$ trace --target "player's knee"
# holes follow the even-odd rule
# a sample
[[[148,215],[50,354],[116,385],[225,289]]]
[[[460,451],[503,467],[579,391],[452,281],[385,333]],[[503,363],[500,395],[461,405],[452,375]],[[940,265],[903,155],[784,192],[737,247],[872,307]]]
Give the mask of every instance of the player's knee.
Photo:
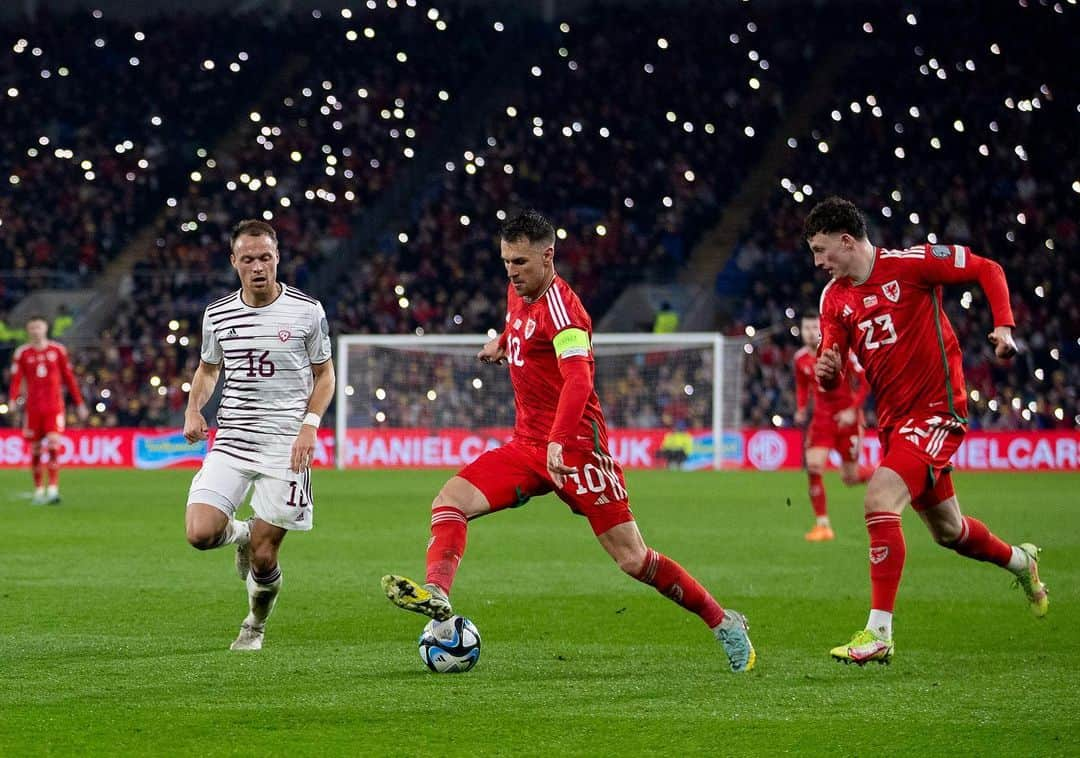
[[[269,573],[277,566],[278,558],[277,549],[275,545],[271,544],[253,544],[251,550],[251,566],[253,571],[257,574],[264,575]]]
[[[191,546],[199,550],[208,550],[217,547],[220,542],[221,535],[198,525],[188,524],[186,531],[186,536],[187,540]]]

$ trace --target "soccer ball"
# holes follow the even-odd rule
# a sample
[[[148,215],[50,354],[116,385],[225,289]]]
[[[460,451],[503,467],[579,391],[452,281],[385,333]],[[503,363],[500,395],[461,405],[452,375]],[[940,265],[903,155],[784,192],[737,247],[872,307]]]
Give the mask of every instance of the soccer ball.
[[[479,631],[473,622],[467,618],[456,615],[445,621],[431,620],[425,627],[418,641],[419,653],[421,658],[430,670],[439,673],[455,673],[469,671],[479,659],[481,642]]]

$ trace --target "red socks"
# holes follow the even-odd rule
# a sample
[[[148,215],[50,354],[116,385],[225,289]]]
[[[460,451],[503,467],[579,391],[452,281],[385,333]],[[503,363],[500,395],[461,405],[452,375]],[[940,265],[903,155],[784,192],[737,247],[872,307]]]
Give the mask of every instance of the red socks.
[[[887,512],[870,512],[865,517],[870,539],[869,557],[870,562],[871,596],[871,608],[892,613],[901,577],[906,555],[906,548],[900,515]]]
[[[467,533],[467,519],[462,511],[452,506],[435,506],[432,511],[431,529],[432,535],[427,552],[427,569],[426,582],[434,584],[449,595],[453,581],[466,545]]]
[[[684,608],[698,615],[710,629],[720,624],[724,617],[723,609],[708,592],[688,573],[676,562],[654,550],[648,548],[642,570],[634,577],[642,582],[653,586],[656,590]]]
[[[47,464],[48,476],[48,482],[50,486],[58,486],[59,468],[59,448],[51,446],[48,449],[49,459]]]
[[[808,474],[809,482],[809,494],[812,507],[815,514],[818,518],[827,516],[827,509],[826,496],[821,474]]]
[[[945,546],[954,550],[959,554],[976,560],[990,562],[999,566],[1006,566],[1009,562],[1012,555],[1012,547],[990,532],[986,525],[980,521],[971,517],[964,516],[961,533],[956,541]]]
[[[43,486],[44,473],[41,458],[41,452],[31,450],[31,467],[34,487],[39,488]]]

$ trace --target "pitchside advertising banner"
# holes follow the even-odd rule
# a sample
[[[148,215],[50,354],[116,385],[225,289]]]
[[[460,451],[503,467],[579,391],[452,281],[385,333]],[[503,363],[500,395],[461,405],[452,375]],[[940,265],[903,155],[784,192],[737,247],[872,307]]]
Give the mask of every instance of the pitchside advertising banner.
[[[349,429],[345,438],[343,457],[346,468],[457,468],[510,438],[510,429],[461,430],[381,429]],[[207,442],[189,446],[179,429],[106,429],[102,430],[71,430],[61,436],[60,463],[67,466],[154,469],[198,466],[208,449]],[[1015,432],[974,432],[969,432],[953,459],[956,469],[986,471],[1080,471],[1080,433],[1073,431]],[[802,438],[799,431],[788,429],[757,429],[725,434],[721,443],[724,468],[756,470],[795,470],[802,466]],[[659,428],[612,431],[610,435],[611,452],[628,469],[655,468],[665,465],[658,453],[667,432]],[[29,465],[29,447],[17,429],[0,430],[0,468],[23,467]],[[710,431],[694,430],[694,449],[682,468],[690,470],[711,469],[713,458],[713,437]],[[333,430],[320,430],[313,466],[330,468],[335,462],[335,442]],[[880,462],[880,445],[872,431],[864,439],[860,460],[873,466]],[[834,466],[839,463],[838,455],[832,454]]]

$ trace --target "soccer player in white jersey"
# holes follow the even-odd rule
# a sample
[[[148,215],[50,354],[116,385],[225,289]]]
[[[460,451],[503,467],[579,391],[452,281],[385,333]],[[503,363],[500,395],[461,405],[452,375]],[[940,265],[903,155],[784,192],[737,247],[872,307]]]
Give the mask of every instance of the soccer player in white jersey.
[[[218,430],[211,449],[191,484],[186,509],[186,532],[189,543],[200,551],[237,544],[237,569],[248,588],[249,610],[231,650],[261,650],[266,622],[282,584],[277,552],[288,530],[311,530],[313,509],[309,468],[320,421],[333,395],[335,382],[327,320],[321,303],[276,279],[280,257],[274,228],[260,220],[244,220],[232,231],[230,261],[240,277],[241,289],[208,305],[203,318],[201,360],[192,380],[183,433],[190,444],[207,438],[208,427],[201,410],[212,394],[223,366],[225,379],[217,416]],[[254,517],[245,522],[234,518],[251,488]]]

